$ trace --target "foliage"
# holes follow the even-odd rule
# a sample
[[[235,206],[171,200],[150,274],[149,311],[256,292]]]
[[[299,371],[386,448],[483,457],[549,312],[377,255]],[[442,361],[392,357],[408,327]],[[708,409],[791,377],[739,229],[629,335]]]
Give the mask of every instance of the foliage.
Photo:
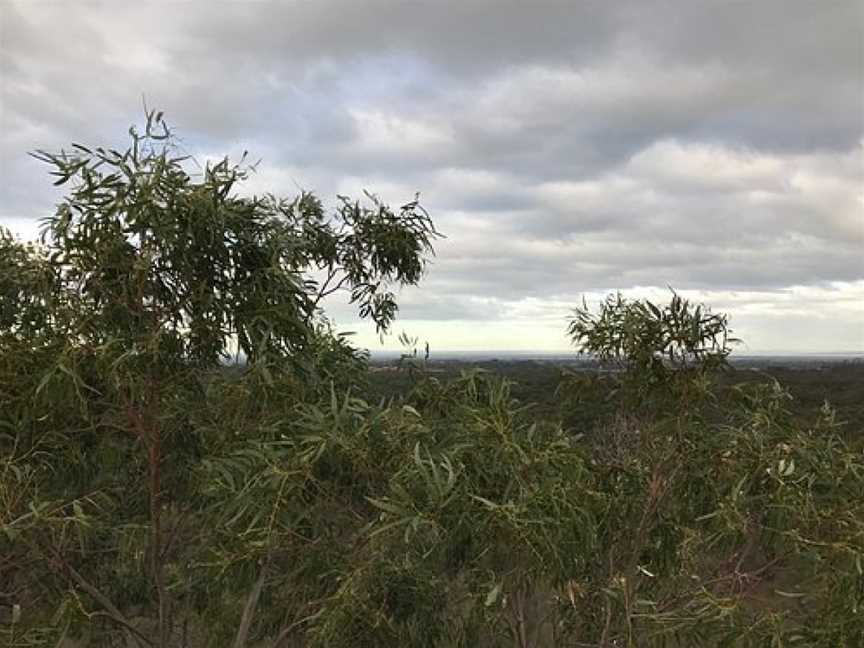
[[[859,563],[864,555],[864,510],[849,494],[864,487],[864,454],[860,437],[847,439],[827,403],[812,428],[787,410],[791,396],[777,383],[749,383],[726,388],[713,380],[713,372],[727,368],[729,338],[726,317],[689,304],[674,294],[668,307],[624,300],[620,295],[608,297],[598,316],[580,308],[568,330],[581,350],[621,365],[620,373],[572,379],[563,388],[577,391],[575,403],[590,404],[600,391],[616,395],[604,417],[594,418],[596,442],[590,449],[598,487],[610,503],[600,525],[607,562],[597,564],[592,583],[583,584],[584,606],[574,605],[573,626],[589,643],[628,645],[858,645],[864,638],[860,613],[864,581]]]
[[[366,358],[322,316],[320,302],[330,291],[347,286],[363,315],[386,327],[395,313],[390,286],[418,281],[436,231],[415,202],[394,213],[373,199],[370,209],[345,200],[331,218],[308,193],[292,201],[238,197],[232,190],[247,171],[224,161],[207,168],[199,180],[186,173],[159,115],[152,114],[125,154],[77,146],[75,155],[38,154],[75,187],[46,227],[44,246],[26,245],[0,234],[0,615],[0,637],[9,646],[60,645],[74,637],[81,645],[234,646],[627,646],[853,646],[864,642],[864,449],[827,404],[812,423],[790,411],[790,396],[779,384],[762,381],[730,388],[712,378],[729,356],[727,319],[675,296],[664,306],[611,296],[596,315],[579,308],[568,330],[580,350],[619,365],[619,371],[583,377],[560,388],[577,390],[576,404],[602,416],[575,417],[569,429],[513,397],[513,384],[487,371],[469,370],[450,380],[433,374],[407,335],[410,389],[377,404],[365,396]]]
[[[598,314],[593,314],[585,304],[577,309],[568,327],[568,332],[581,353],[593,354],[603,361],[618,361],[635,370],[660,373],[691,367],[707,371],[721,367],[730,352],[729,344],[738,341],[728,336],[727,316],[720,314],[714,314],[703,305],[694,306],[673,291],[670,303],[659,307],[648,300],[629,301],[619,293],[606,297]]]
[[[640,402],[658,395],[671,394],[685,402],[697,396],[694,391],[704,390],[705,382],[713,372],[726,368],[731,348],[738,340],[731,337],[726,315],[712,313],[708,307],[692,304],[673,291],[669,304],[658,306],[648,300],[629,301],[619,293],[609,296],[602,302],[599,312],[595,314],[585,303],[575,311],[566,331],[580,354],[588,354],[604,364],[610,364],[625,372],[620,384],[631,401]]]
[[[42,246],[20,244],[5,232],[0,236],[0,286],[3,296],[0,343],[5,508],[0,515],[13,558],[1,567],[14,597],[27,589],[27,601],[65,597],[69,587],[84,589],[90,600],[79,605],[87,618],[103,614],[131,638],[171,645],[175,613],[189,586],[189,560],[178,543],[196,525],[208,526],[199,508],[203,495],[195,471],[210,453],[219,453],[248,433],[242,443],[259,444],[298,403],[363,375],[366,359],[331,330],[318,308],[323,297],[346,288],[361,312],[384,331],[397,313],[391,287],[418,282],[437,232],[416,199],[395,212],[371,195],[371,208],[341,197],[337,213],[327,217],[319,200],[309,193],[288,202],[271,196],[243,198],[233,192],[251,170],[225,159],[191,175],[161,114],[150,112],[142,135],[130,128],[131,146],[123,152],[74,144],[72,152],[33,154],[51,166],[59,184],[71,183],[71,189],[43,230]],[[143,615],[156,619],[156,632],[143,631],[130,621],[125,605],[143,606]],[[212,551],[205,541],[193,553]]]

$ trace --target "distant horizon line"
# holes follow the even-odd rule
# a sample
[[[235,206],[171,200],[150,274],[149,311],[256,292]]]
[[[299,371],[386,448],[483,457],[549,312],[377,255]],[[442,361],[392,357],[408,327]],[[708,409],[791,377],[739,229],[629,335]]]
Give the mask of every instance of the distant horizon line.
[[[567,357],[578,358],[579,354],[572,350],[528,350],[496,349],[437,349],[431,348],[429,356],[431,360],[453,357],[475,357],[479,356],[493,358],[497,356],[506,357]],[[744,352],[732,352],[729,357],[742,358],[748,358],[755,357],[759,358],[772,357],[795,358],[864,358],[864,349],[860,350],[830,351],[761,350],[748,350]],[[405,351],[397,349],[366,349],[372,357],[400,357]],[[424,355],[418,349],[418,356]]]

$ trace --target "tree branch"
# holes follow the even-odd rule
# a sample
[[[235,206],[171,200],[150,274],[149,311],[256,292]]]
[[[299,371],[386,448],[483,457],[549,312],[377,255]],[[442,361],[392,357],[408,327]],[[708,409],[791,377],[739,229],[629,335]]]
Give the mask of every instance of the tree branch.
[[[337,270],[331,268],[328,272],[328,276],[320,288],[313,302],[313,308],[317,307],[320,301],[324,298],[334,293],[338,290],[341,289],[349,278],[347,274],[342,277],[336,285],[329,287],[330,282],[337,276],[338,272]]]
[[[116,606],[94,586],[85,579],[78,571],[55,554],[55,556],[61,563],[67,573],[67,578],[69,578],[81,587],[85,592],[105,609],[107,616],[116,623],[124,628],[131,637],[135,639],[137,644],[140,646],[142,641],[148,645],[153,645],[151,641],[128,620]]]

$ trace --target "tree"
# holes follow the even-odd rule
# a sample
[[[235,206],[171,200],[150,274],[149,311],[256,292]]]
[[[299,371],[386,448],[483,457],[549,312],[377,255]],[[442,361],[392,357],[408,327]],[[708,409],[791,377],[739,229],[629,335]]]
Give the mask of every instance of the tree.
[[[859,645],[864,639],[864,623],[858,612],[864,600],[864,573],[858,565],[864,558],[864,507],[843,495],[864,488],[861,435],[844,436],[828,403],[811,424],[800,421],[787,410],[791,396],[776,382],[734,385],[714,379],[719,371],[733,373],[727,360],[734,343],[726,315],[691,303],[673,292],[670,302],[661,305],[610,294],[595,314],[585,304],[577,310],[567,330],[578,350],[620,370],[610,376],[583,376],[569,387],[603,399],[606,414],[582,432],[596,439],[591,447],[594,487],[608,503],[598,522],[598,545],[604,549],[582,584],[583,600],[571,610],[570,621],[590,645],[658,646],[663,645],[793,645],[812,646]],[[602,390],[589,389],[600,381]]]
[[[172,584],[166,571],[178,556],[174,540],[196,494],[187,469],[213,442],[196,422],[197,404],[211,402],[207,390],[255,385],[255,411],[262,413],[279,398],[298,399],[322,389],[321,374],[333,376],[333,354],[349,363],[358,360],[356,352],[333,335],[321,312],[321,300],[341,287],[350,291],[351,301],[383,332],[398,310],[391,287],[419,282],[438,233],[416,199],[394,211],[370,194],[371,207],[342,197],[336,214],[326,215],[320,201],[309,192],[289,201],[272,196],[241,198],[234,191],[253,169],[224,159],[192,175],[161,113],[147,112],[143,134],[130,127],[131,145],[123,152],[72,144],[72,151],[33,154],[51,167],[57,185],[71,184],[70,192],[44,226],[41,246],[19,244],[4,232],[0,238],[0,288],[4,296],[0,320],[4,440],[12,458],[6,468],[32,487],[30,502],[12,497],[3,518],[6,534],[41,558],[40,568],[85,590],[110,618],[134,637],[140,636],[114,602],[117,596],[105,596],[79,569],[97,545],[115,553],[129,537],[111,531],[109,523],[81,538],[78,563],[62,530],[72,524],[82,535],[91,523],[88,507],[117,514],[113,521],[146,527],[147,578],[159,621],[152,640],[159,646],[172,645]],[[49,451],[81,464],[79,480],[37,478],[36,457],[44,466]],[[241,357],[246,361],[238,382],[228,387],[222,381],[226,364]],[[0,566],[12,582],[23,577],[21,563]],[[31,515],[16,515],[23,502],[36,507]],[[128,475],[104,475],[107,465]],[[16,378],[22,370],[35,378],[31,381]],[[321,283],[312,273],[325,273]]]
[[[613,366],[622,371],[619,383],[632,402],[636,403],[666,393],[675,395],[681,403],[693,398],[699,389],[703,391],[712,373],[729,368],[727,360],[733,345],[740,341],[731,336],[727,315],[713,313],[706,305],[695,305],[674,292],[668,304],[656,305],[649,300],[628,300],[619,293],[607,296],[596,314],[585,304],[575,310],[566,331],[578,352],[596,358],[600,363]]]

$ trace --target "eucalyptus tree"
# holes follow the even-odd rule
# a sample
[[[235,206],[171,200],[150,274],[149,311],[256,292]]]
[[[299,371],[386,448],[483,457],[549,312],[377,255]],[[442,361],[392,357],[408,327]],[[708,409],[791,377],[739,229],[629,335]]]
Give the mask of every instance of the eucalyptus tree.
[[[669,395],[675,396],[679,404],[687,404],[702,391],[715,373],[728,369],[728,357],[739,340],[733,336],[726,313],[714,313],[705,305],[692,303],[673,291],[669,303],[656,305],[649,300],[629,300],[618,293],[608,295],[596,313],[585,303],[574,311],[567,328],[567,333],[577,351],[619,371],[615,381],[630,403],[634,405]]]
[[[172,644],[172,603],[185,519],[195,518],[197,492],[191,467],[228,436],[200,424],[201,404],[212,404],[213,388],[246,390],[244,434],[261,434],[255,423],[272,405],[298,401],[320,391],[326,378],[339,379],[337,365],[356,368],[362,357],[333,333],[323,316],[322,299],[340,289],[383,332],[397,314],[393,288],[420,281],[438,233],[416,198],[395,211],[369,193],[363,202],[340,197],[336,211],[328,214],[313,193],[294,198],[242,197],[237,190],[255,167],[226,159],[200,167],[184,154],[161,114],[147,111],[144,129],[129,128],[130,144],[124,151],[74,144],[69,151],[33,153],[69,191],[52,216],[45,220],[40,245],[22,244],[4,232],[0,238],[0,345],[5,510],[0,512],[7,543],[36,561],[0,562],[1,581],[14,584],[21,597],[44,601],[46,596],[83,589],[91,603],[134,639],[145,641],[144,632],[130,621],[119,599],[133,599],[154,610],[155,627],[146,640],[165,647]],[[121,578],[143,555],[146,578]],[[114,579],[101,578],[107,557],[114,561]],[[239,377],[226,386],[227,364]]]
[[[598,546],[603,548],[581,586],[582,596],[567,618],[586,645],[665,646],[691,645],[744,646],[780,645],[813,646],[860,645],[864,640],[864,504],[850,494],[864,489],[864,449],[859,429],[846,434],[827,401],[814,421],[801,421],[787,409],[791,396],[773,379],[742,386],[714,379],[719,371],[734,373],[728,361],[734,343],[727,316],[673,294],[666,305],[610,294],[595,312],[583,303],[571,320],[567,332],[580,353],[588,354],[618,371],[572,381],[570,388],[596,395],[589,383],[603,382],[600,394],[606,414],[582,432],[596,438],[591,451],[595,487],[608,504],[598,519]]]

